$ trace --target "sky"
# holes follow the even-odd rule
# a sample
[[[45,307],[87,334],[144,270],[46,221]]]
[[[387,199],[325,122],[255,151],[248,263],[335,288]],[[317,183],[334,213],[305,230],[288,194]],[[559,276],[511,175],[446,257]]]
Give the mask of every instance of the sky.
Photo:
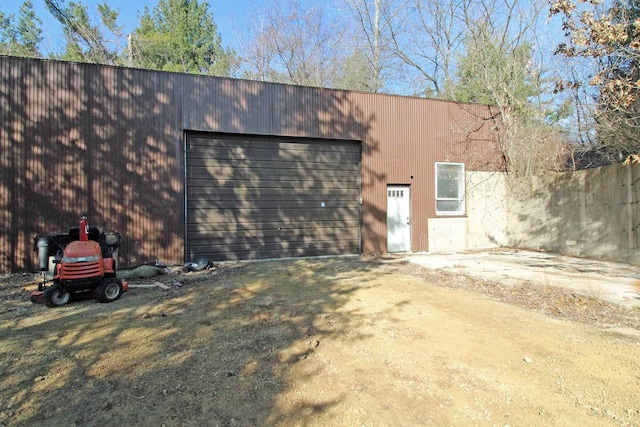
[[[246,39],[247,20],[272,6],[274,0],[208,0],[211,12],[221,35],[223,48],[230,47],[238,53],[243,53],[242,38]],[[51,15],[45,5],[45,0],[31,0],[36,13],[43,23],[43,41],[40,46],[40,51],[45,57],[54,54],[59,54],[64,48],[61,26]],[[159,0],[106,0],[111,7],[119,12],[118,24],[123,26],[124,33],[128,34],[138,26],[138,16],[143,12],[145,7],[152,9],[156,6]],[[553,78],[558,69],[558,65],[554,63],[560,59],[552,55],[553,46],[557,45],[560,29],[557,23],[554,27],[545,26],[543,30],[537,33],[538,42],[543,48],[536,60],[545,62],[544,66],[549,70],[549,75]],[[325,16],[336,17],[340,2],[332,0],[325,0],[321,3],[317,0],[299,0],[303,6],[313,4],[322,5]],[[16,19],[19,14],[19,9],[25,0],[0,0],[0,10],[6,15],[13,14]],[[91,17],[97,22],[98,14],[97,5],[105,0],[75,0],[87,6]],[[400,93],[413,93],[412,87],[407,87],[403,90],[395,89]],[[59,0],[65,4],[73,0]],[[282,0],[281,5],[287,5],[287,0]]]
[[[222,44],[226,47],[231,47],[237,50],[237,36],[243,17],[249,14],[250,9],[261,3],[259,0],[209,0],[210,9],[222,38]],[[145,7],[151,9],[157,4],[159,0],[106,0],[113,9],[119,10],[119,24],[123,26],[126,33],[132,31],[138,24],[138,15],[142,13]],[[45,0],[31,0],[36,14],[43,23],[43,35],[44,39],[43,48],[45,55],[50,47],[53,50],[62,46],[60,25],[51,15],[45,5]],[[0,0],[0,11],[7,15],[13,14],[16,18],[19,14],[19,9],[25,0]],[[87,6],[91,15],[97,17],[97,5],[103,1],[97,0],[75,0]],[[68,4],[70,0],[67,0],[63,3]]]
[[[239,41],[242,37],[242,28],[246,26],[245,21],[259,9],[267,9],[274,0],[208,0],[209,6],[222,38],[223,47],[231,47],[237,52],[242,50]],[[40,49],[45,55],[62,50],[63,45],[60,24],[52,17],[45,5],[45,0],[31,0],[36,13],[43,23],[43,33],[44,41]],[[125,35],[138,26],[138,17],[146,7],[152,10],[159,0],[106,0],[111,7],[119,11],[119,18],[118,23],[124,27]],[[0,0],[0,11],[7,15],[13,14],[16,18],[19,14],[19,9],[25,0]],[[98,14],[97,5],[105,0],[74,0],[87,6],[92,17],[97,18]],[[330,14],[334,11],[336,2],[329,0],[322,2],[307,0],[300,0],[303,5],[307,3],[323,4],[326,12]],[[537,35],[557,41],[559,29],[555,28],[551,33]],[[73,0],[59,0],[66,4]]]

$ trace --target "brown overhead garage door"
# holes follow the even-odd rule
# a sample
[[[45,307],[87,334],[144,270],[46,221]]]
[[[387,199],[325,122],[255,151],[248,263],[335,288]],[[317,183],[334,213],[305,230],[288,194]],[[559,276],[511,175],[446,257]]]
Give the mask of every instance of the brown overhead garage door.
[[[207,258],[213,261],[349,254],[358,254],[360,250],[360,143],[351,141],[200,134],[187,135],[186,154],[186,233],[187,261]]]

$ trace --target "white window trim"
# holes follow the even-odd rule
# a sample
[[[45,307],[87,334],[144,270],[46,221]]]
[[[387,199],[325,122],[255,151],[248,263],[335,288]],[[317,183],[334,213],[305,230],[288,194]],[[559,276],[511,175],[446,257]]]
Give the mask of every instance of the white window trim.
[[[466,215],[466,192],[465,167],[464,163],[448,162],[435,162],[435,193],[436,215],[441,216],[462,216]],[[462,187],[461,194],[461,198],[438,198],[438,165],[452,165],[461,166]],[[449,201],[459,201],[460,203],[461,209],[457,211],[438,211],[438,201]]]

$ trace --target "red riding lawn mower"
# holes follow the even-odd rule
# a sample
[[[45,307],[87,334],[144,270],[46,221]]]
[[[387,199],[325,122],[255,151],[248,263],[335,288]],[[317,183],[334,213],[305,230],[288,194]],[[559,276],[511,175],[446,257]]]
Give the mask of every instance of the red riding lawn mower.
[[[87,216],[82,216],[77,227],[71,227],[68,233],[56,233],[35,236],[34,249],[38,254],[39,270],[43,272],[43,282],[38,286],[38,290],[31,293],[31,302],[43,302],[49,307],[57,307],[69,303],[73,298],[84,297],[94,297],[99,301],[105,303],[116,301],[128,288],[128,283],[116,277],[120,239],[119,233],[109,232],[100,233],[97,227],[88,225]],[[53,283],[44,285],[49,279]]]

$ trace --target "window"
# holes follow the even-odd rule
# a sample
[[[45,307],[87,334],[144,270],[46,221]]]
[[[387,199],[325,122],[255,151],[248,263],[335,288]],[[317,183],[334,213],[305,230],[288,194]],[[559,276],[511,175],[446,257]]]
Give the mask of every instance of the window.
[[[464,164],[458,163],[436,163],[436,214],[441,215],[465,215],[465,199]]]

